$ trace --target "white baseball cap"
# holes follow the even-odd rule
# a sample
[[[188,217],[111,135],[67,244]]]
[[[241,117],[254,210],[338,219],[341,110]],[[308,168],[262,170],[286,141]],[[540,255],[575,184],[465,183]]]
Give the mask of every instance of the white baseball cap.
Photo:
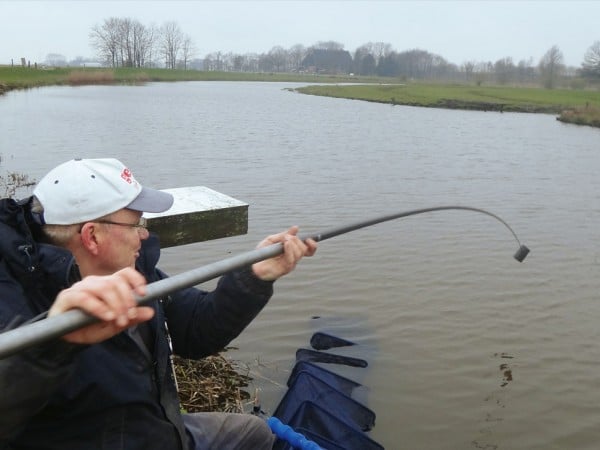
[[[158,213],[168,210],[174,201],[171,194],[141,186],[127,167],[117,159],[106,158],[104,159],[75,159],[62,164],[53,169],[40,180],[33,192],[44,208],[42,222],[47,224],[66,225],[81,223],[99,218],[125,208],[137,211]]]

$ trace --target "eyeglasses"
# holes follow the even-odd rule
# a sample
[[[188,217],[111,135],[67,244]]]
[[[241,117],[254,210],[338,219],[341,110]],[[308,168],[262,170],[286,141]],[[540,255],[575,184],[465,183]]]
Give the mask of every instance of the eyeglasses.
[[[93,222],[100,223],[114,225],[123,226],[140,229],[146,229],[147,227],[147,219],[143,217],[140,217],[139,222],[134,224],[128,223],[111,221],[107,220],[97,220]]]

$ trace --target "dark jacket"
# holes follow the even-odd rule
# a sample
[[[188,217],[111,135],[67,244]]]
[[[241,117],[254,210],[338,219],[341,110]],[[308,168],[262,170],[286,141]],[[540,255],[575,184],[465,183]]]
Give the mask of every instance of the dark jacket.
[[[245,328],[264,306],[272,294],[272,283],[258,280],[249,268],[227,274],[220,279],[217,288],[211,293],[188,287],[152,304],[156,311],[155,317],[137,333],[124,332],[102,343],[90,346],[71,345],[59,340],[42,345],[0,362],[0,447],[73,450],[88,449],[187,449],[187,441],[169,359],[170,354],[165,323],[170,333],[175,354],[188,358],[200,358],[220,351]],[[31,218],[27,204],[21,205],[11,200],[0,200],[0,330],[14,325],[14,321],[28,320],[47,310],[59,292],[78,278],[73,256],[67,250],[39,242],[36,237],[39,231]],[[145,241],[137,266],[150,282],[163,278],[165,274],[156,268],[160,253],[158,239],[153,237]],[[137,336],[146,336],[146,345],[141,343]]]

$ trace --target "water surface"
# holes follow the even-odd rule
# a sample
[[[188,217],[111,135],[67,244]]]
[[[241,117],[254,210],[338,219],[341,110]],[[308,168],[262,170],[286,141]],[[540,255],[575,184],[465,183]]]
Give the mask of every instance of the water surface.
[[[5,169],[21,171],[39,179],[51,167],[73,157],[117,157],[131,166],[139,181],[158,188],[203,185],[249,203],[249,235],[165,250],[161,267],[173,274],[253,248],[262,237],[296,223],[308,234],[373,216],[449,203],[489,209],[507,221],[532,252],[522,265],[511,258],[518,246],[510,232],[491,217],[460,211],[435,213],[382,224],[323,242],[317,255],[301,264],[293,275],[277,282],[275,296],[265,310],[233,344],[239,348],[230,354],[248,365],[261,392],[263,407],[272,411],[280,397],[297,348],[306,347],[313,331],[330,330],[359,344],[347,352],[370,361],[359,377],[369,388],[368,401],[378,418],[372,437],[390,449],[595,449],[600,441],[599,330],[600,307],[598,302],[600,130],[563,124],[550,115],[515,114],[415,108],[300,95],[283,89],[296,84],[194,82],[151,84],[135,87],[54,87],[10,93],[0,98],[0,151]]]

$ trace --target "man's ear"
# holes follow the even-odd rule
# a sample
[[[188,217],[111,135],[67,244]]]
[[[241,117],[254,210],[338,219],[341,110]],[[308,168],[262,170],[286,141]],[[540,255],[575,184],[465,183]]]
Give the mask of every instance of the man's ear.
[[[81,243],[84,249],[93,255],[97,255],[99,251],[99,237],[98,235],[100,230],[97,223],[91,222],[86,222],[82,227],[80,233],[80,237]]]

